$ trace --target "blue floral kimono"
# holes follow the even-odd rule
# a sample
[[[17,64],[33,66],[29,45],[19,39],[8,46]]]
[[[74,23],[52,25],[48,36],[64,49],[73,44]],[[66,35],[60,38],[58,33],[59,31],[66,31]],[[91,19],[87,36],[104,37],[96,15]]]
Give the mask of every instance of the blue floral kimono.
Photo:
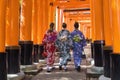
[[[72,39],[73,43],[73,55],[75,68],[78,68],[76,67],[80,66],[82,59],[82,54],[83,48],[86,44],[86,42],[85,38],[83,34],[80,30],[74,30],[71,34]]]
[[[63,30],[65,29],[61,30],[58,34],[56,42],[56,45],[58,49],[60,52],[60,63],[59,61],[60,65],[60,66],[64,65],[68,65],[67,64],[68,59],[72,56],[70,56],[70,51],[72,43],[72,40],[70,36],[70,32],[67,30]]]

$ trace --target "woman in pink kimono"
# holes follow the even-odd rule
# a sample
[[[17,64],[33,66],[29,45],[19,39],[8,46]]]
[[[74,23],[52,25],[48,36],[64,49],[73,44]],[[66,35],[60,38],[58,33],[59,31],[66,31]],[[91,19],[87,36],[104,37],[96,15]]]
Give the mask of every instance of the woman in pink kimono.
[[[47,53],[47,60],[46,58],[47,66],[47,72],[51,72],[51,70],[52,70],[55,59],[55,58],[54,54],[56,50],[55,43],[57,37],[57,33],[54,29],[54,23],[51,23],[50,25],[50,29],[48,30],[47,31],[45,34],[42,42]]]

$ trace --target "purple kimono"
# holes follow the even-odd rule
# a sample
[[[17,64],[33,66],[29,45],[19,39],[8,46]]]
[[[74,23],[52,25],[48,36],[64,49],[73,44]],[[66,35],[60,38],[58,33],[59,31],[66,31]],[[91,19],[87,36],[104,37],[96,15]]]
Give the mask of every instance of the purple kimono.
[[[85,38],[83,34],[80,30],[74,30],[71,34],[72,39],[73,43],[73,54],[75,67],[76,69],[79,65],[80,66],[82,58],[82,54],[83,48],[86,44],[86,42]]]

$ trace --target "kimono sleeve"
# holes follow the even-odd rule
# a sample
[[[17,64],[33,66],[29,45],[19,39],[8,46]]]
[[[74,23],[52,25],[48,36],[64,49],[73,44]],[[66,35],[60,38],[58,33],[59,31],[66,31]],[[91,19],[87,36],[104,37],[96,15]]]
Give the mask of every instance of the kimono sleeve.
[[[82,32],[82,39],[83,37],[82,43],[82,47],[86,46],[87,44],[86,45],[86,40],[84,34]]]
[[[47,38],[47,34],[44,34],[43,41],[42,39],[42,44],[46,44],[47,43],[47,39],[45,38]]]

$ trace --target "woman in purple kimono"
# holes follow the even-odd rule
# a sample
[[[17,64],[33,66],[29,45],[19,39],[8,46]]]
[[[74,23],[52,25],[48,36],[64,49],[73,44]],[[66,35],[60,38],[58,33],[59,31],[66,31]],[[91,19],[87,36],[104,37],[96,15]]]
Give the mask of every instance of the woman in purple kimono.
[[[59,32],[57,36],[56,45],[57,47],[60,52],[59,66],[59,70],[62,70],[62,66],[64,66],[64,70],[67,71],[66,64],[67,66],[68,58],[69,60],[71,56],[70,55],[70,49],[72,44],[72,40],[70,36],[70,32],[65,28],[67,28],[67,24],[65,23],[63,23],[62,26],[63,29]]]
[[[82,70],[81,69],[80,65],[82,60],[82,54],[83,48],[86,44],[86,42],[85,38],[83,34],[79,29],[78,31],[79,25],[78,21],[77,23],[76,21],[74,25],[75,30],[71,33],[71,35],[73,42],[73,54],[75,69],[78,71]]]
[[[54,23],[51,23],[50,25],[50,29],[48,30],[47,31],[44,36],[42,43],[44,44],[44,47],[47,53],[47,72],[51,72],[51,68],[52,70],[51,66],[52,68],[55,60],[55,55],[54,55],[56,50],[55,43],[55,42],[57,38],[57,33],[54,29]]]

